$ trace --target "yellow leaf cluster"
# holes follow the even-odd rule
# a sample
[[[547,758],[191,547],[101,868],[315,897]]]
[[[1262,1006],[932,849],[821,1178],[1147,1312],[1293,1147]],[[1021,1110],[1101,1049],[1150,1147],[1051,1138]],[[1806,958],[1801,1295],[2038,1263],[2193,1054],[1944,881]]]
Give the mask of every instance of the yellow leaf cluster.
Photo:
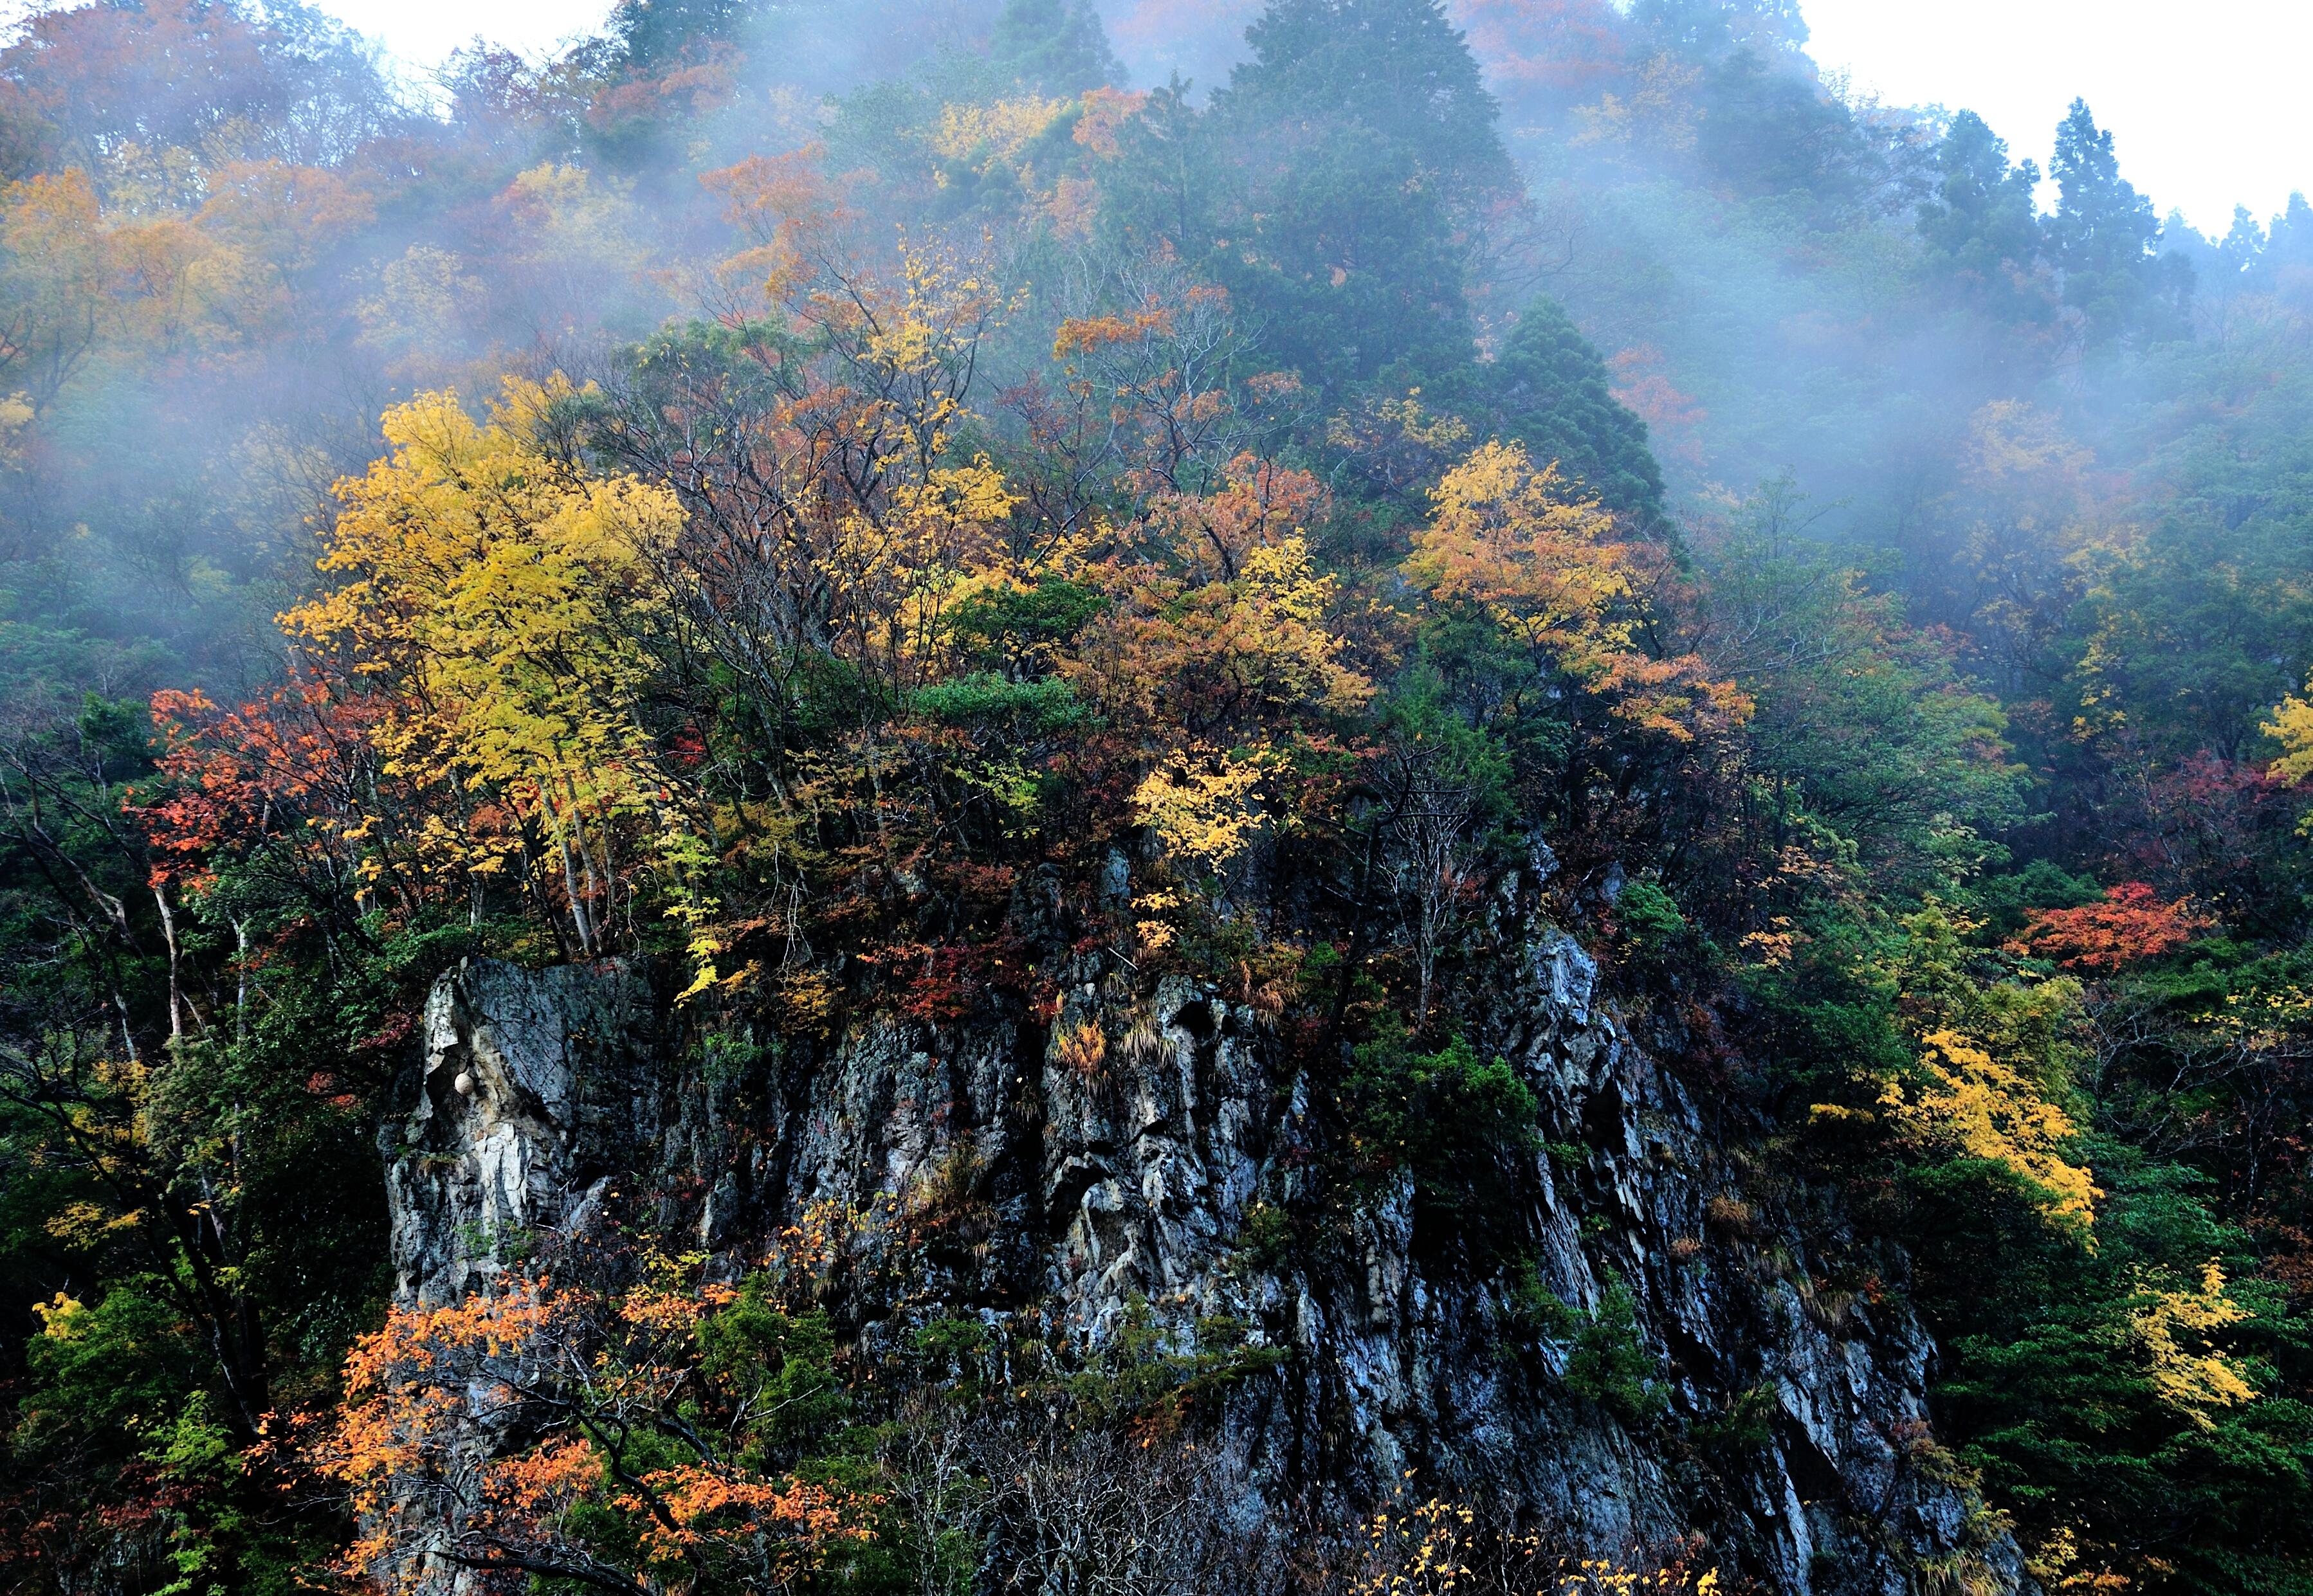
[[[0,188],[0,377],[12,393],[25,384],[18,400],[30,411],[44,405],[118,313],[115,293],[121,259],[118,236],[101,216],[95,191],[85,172],[75,169],[55,176],[37,176]]]
[[[1467,1507],[1432,1498],[1399,1513],[1379,1511],[1365,1526],[1367,1566],[1351,1586],[1355,1596],[1448,1596],[1465,1588],[1464,1583],[1473,1575],[1465,1559],[1474,1529],[1474,1513]]]
[[[1665,52],[1649,57],[1639,66],[1636,87],[1627,99],[1614,92],[1605,93],[1596,104],[1575,108],[1581,130],[1574,138],[1577,145],[1639,145],[1671,153],[1692,151],[1697,142],[1699,119],[1694,93],[1703,76],[1700,69]]]
[[[2038,1547],[2026,1566],[2045,1590],[2064,1596],[2111,1596],[2133,1588],[2134,1580],[2098,1565],[2115,1549],[2083,1544],[2081,1533],[2076,1526],[2059,1526]]]
[[[664,609],[653,579],[654,561],[679,534],[682,513],[672,491],[627,477],[592,477],[540,443],[549,409],[572,394],[561,380],[545,385],[510,381],[488,422],[477,422],[448,391],[424,395],[385,416],[389,454],[336,488],[340,509],[319,566],[341,584],[279,617],[283,627],[374,690],[367,733],[384,773],[421,802],[352,822],[347,830],[417,853],[422,869],[489,876],[519,861],[534,839],[558,856],[582,948],[599,944],[598,908],[621,868],[612,831],[642,829],[663,867],[697,858],[640,709],[654,665],[645,644]]]
[[[41,1321],[43,1337],[57,1340],[71,1340],[85,1330],[84,1316],[88,1311],[81,1301],[60,1290],[50,1302],[34,1302],[32,1311]]]
[[[977,588],[1010,580],[1003,560],[1002,531],[1018,500],[984,453],[965,467],[933,467],[920,483],[897,482],[884,504],[844,513],[822,574],[840,592],[837,612],[852,619],[862,662],[902,690],[924,679],[943,641],[942,618],[951,604]]]
[[[1484,606],[1500,625],[1535,645],[1554,640],[1589,651],[1629,648],[1632,622],[1612,612],[1631,592],[1630,575],[1609,515],[1594,500],[1576,497],[1553,463],[1535,471],[1520,443],[1484,443],[1445,476],[1433,491],[1431,523],[1415,534],[1408,572],[1440,597],[1472,601]]]
[[[2291,694],[2286,697],[2261,729],[2282,746],[2282,754],[2270,766],[2270,774],[2277,779],[2291,783],[2300,782],[2313,773],[2313,703]]]
[[[1724,1584],[1716,1571],[1694,1567],[1692,1555],[1676,1557],[1657,1567],[1637,1568],[1614,1558],[1545,1560],[1541,1535],[1530,1533],[1503,1535],[1492,1544],[1499,1559],[1482,1575],[1472,1565],[1473,1552],[1484,1538],[1472,1508],[1434,1497],[1412,1504],[1402,1485],[1391,1507],[1376,1513],[1360,1526],[1361,1562],[1349,1585],[1355,1596],[1452,1596],[1484,1590],[1543,1596],[1718,1596]]]
[[[1415,533],[1404,574],[1438,600],[1477,605],[1506,633],[1587,689],[1604,695],[1615,716],[1687,741],[1704,727],[1731,726],[1749,717],[1751,701],[1729,682],[1713,680],[1693,657],[1656,657],[1641,646],[1648,562],[1637,547],[1618,540],[1614,522],[1595,498],[1578,496],[1552,463],[1536,470],[1520,443],[1495,442],[1482,444],[1443,477],[1432,494],[1430,523]]]
[[[2213,1259],[2205,1266],[2198,1290],[2148,1292],[2145,1302],[2131,1314],[2131,1329],[2148,1359],[2150,1381],[2160,1401],[2209,1428],[2208,1409],[2243,1405],[2256,1396],[2238,1361],[2217,1350],[2198,1350],[2216,1332],[2251,1316],[2228,1295],[2222,1267]]]
[[[1883,1089],[1879,1104],[1890,1121],[1915,1142],[1948,1153],[2002,1165],[2029,1181],[2050,1220],[2089,1238],[2092,1233],[2095,1200],[2103,1196],[2088,1168],[2065,1158],[2077,1129],[2061,1108],[2046,1101],[2029,1079],[1957,1031],[1943,1029],[1923,1037],[1919,1081],[1889,1081]]]
[[[1245,754],[1199,749],[1184,762],[1154,770],[1138,785],[1133,799],[1136,820],[1155,830],[1170,855],[1192,863],[1199,875],[1224,878],[1251,842],[1262,821],[1253,798],[1271,763],[1258,752]]]
[[[383,427],[391,451],[364,477],[339,484],[341,509],[320,568],[351,580],[280,618],[286,631],[325,649],[349,651],[362,673],[391,678],[402,690],[376,735],[391,775],[519,787],[556,824],[569,802],[596,806],[630,802],[648,777],[649,756],[630,714],[647,667],[616,603],[621,598],[644,609],[647,550],[672,539],[682,515],[671,492],[629,478],[594,479],[556,465],[521,437],[518,412],[551,396],[510,384],[506,407],[492,425],[478,425],[448,392],[427,395],[388,413]]]
[[[144,1209],[118,1213],[84,1200],[68,1203],[45,1221],[44,1228],[50,1236],[70,1247],[92,1248],[112,1235],[133,1230],[144,1222]]]
[[[948,159],[963,162],[980,155],[985,163],[1015,159],[1023,148],[1044,133],[1066,109],[1068,102],[1030,96],[1000,101],[987,105],[951,104],[942,108],[939,124],[930,141],[934,152]]]
[[[20,391],[0,396],[0,469],[17,464],[22,457],[17,439],[36,417],[28,395]]]
[[[1635,1570],[1607,1559],[1585,1559],[1561,1576],[1555,1596],[1716,1596],[1723,1585],[1715,1569],[1693,1573],[1679,1567],[1651,1571]]]

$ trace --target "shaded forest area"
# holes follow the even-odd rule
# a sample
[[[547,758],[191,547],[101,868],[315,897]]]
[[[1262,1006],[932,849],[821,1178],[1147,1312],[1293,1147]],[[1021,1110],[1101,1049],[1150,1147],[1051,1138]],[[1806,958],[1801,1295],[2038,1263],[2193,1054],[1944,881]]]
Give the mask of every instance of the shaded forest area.
[[[807,1245],[734,1287],[670,1244],[601,1285],[391,1314],[379,1134],[428,982],[460,959],[662,960],[687,1006],[810,1039],[886,1011],[936,1028],[995,1004],[1051,1023],[1022,908],[1050,887],[1136,972],[1186,972],[1273,1015],[1337,1152],[1249,1251],[1330,1246],[1329,1216],[1408,1171],[1440,1239],[1518,1292],[1518,1267],[1469,1240],[1492,1160],[1529,1154],[1518,1081],[1468,1048],[1496,883],[1537,861],[1632,1026],[1753,1153],[1764,1202],[1822,1217],[1820,1300],[1909,1298],[1942,1349],[1922,1465],[1974,1483],[2051,1591],[2313,1591],[2313,1191],[2308,1191],[2313,635],[2313,209],[2203,237],[2137,192],[2085,104],[2058,131],[2054,206],[1979,118],[1856,102],[1817,75],[1790,0],[625,0],[603,35],[543,63],[478,49],[418,86],[315,11],[250,0],[132,0],[42,11],[0,53],[0,1577],[16,1592],[293,1591],[374,1573],[414,1479],[444,1480],[439,1407],[527,1337],[595,1371],[538,1445],[464,1481],[485,1578],[607,1590],[975,1589],[980,1556],[927,1494],[940,1405],[989,1402],[963,1318],[938,1320],[883,1383],[815,1302]],[[1150,1342],[1016,1376],[1077,1414],[1130,1490],[1193,1492],[1193,1400],[1260,1360]],[[1537,1301],[1535,1332],[1575,1343],[1585,1399],[1667,1426],[1660,1373],[1614,1323]],[[1369,1540],[1368,1580],[1453,1541],[1436,1504]]]

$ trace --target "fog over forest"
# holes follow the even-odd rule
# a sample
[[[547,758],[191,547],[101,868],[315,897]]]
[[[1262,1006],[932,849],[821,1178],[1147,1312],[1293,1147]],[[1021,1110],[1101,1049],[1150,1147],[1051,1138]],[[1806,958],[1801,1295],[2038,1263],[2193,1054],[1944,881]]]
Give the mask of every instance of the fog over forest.
[[[1870,102],[1817,70],[1799,0],[619,0],[602,32],[542,60],[476,45],[425,78],[295,0],[101,0],[41,6],[0,39],[0,1592],[40,1596],[305,1590],[1384,1594],[2313,1592],[2313,207],[2200,232],[2130,181],[2131,150],[2074,100],[2044,173],[1972,112]]]

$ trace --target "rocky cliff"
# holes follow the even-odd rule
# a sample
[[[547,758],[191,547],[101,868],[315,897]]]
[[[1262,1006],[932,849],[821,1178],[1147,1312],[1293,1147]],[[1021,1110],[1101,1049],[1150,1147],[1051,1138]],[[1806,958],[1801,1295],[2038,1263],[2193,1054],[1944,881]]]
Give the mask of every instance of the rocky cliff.
[[[1542,1133],[1507,1194],[1473,1221],[1503,1246],[1441,1249],[1426,1241],[1412,1179],[1386,1180],[1334,1204],[1319,1245],[1277,1242],[1271,1220],[1309,1204],[1322,1130],[1269,1014],[1180,976],[1148,980],[1104,952],[1057,963],[1058,1012],[1044,1025],[1000,1012],[947,1027],[864,1018],[817,1045],[762,1034],[730,1016],[673,1014],[646,970],[620,963],[532,972],[477,960],[444,976],[433,992],[407,1117],[388,1137],[395,1262],[404,1302],[444,1301],[471,1287],[544,1232],[578,1228],[606,1204],[637,1203],[736,1274],[811,1214],[943,1213],[906,1263],[831,1271],[829,1305],[840,1329],[871,1346],[933,1311],[1033,1322],[1063,1353],[1096,1348],[1132,1315],[1187,1344],[1200,1323],[1236,1320],[1249,1344],[1286,1355],[1232,1389],[1219,1428],[1255,1514],[1318,1500],[1347,1514],[1406,1477],[1602,1552],[1702,1531],[1728,1569],[1788,1593],[2026,1590],[2017,1553],[1932,1444],[1922,1399],[1934,1348],[1894,1293],[1833,1293],[1817,1284],[1800,1231],[1763,1200],[1687,1086],[1640,1048],[1597,992],[1594,962],[1565,933],[1527,918],[1512,925],[1475,1040],[1516,1068],[1541,1105]],[[1617,1405],[1569,1377],[1580,1331],[1623,1295],[1655,1385],[1649,1406]],[[879,1245],[865,1221],[844,1231],[855,1251]]]

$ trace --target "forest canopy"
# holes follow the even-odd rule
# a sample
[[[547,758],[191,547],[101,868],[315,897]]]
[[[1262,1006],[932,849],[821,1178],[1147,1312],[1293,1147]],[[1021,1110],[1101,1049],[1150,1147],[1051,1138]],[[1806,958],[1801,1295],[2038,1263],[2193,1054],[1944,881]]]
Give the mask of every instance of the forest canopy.
[[[1765,1432],[1678,1410],[1614,1295],[1578,1316],[1471,1223],[1519,1161],[1548,1160],[1528,1083],[1476,1046],[1511,883],[1543,892],[1641,1040],[1674,1067],[1822,1259],[1807,1300],[1907,1303],[1935,1339],[1928,1433],[1904,1455],[1978,1500],[2045,1590],[2292,1593],[2313,1586],[2313,238],[2306,200],[2208,238],[2133,187],[2113,135],[2074,101],[2044,177],[1976,115],[1865,103],[1816,71],[1797,6],[1774,0],[620,0],[602,33],[542,61],[476,46],[420,86],[358,35],[295,0],[112,0],[38,7],[0,49],[0,1585],[21,1593],[287,1591],[394,1577],[405,1530],[493,1590],[993,1590],[922,1451],[955,1415],[1009,1399],[1075,1416],[1033,1444],[1129,1494],[1200,1494],[1199,1416],[1276,1349],[1134,1332],[1089,1361],[995,1358],[963,1303],[876,1355],[829,1304],[831,1243],[802,1234],[735,1279],[638,1222],[626,1260],[441,1305],[395,1299],[383,1167],[428,986],[462,960],[652,968],[698,1035],[771,1037],[802,1058],[873,1016],[943,1034],[995,1014],[1105,1080],[1131,1041],[1065,1030],[1051,947],[1201,985],[1272,1023],[1327,1152],[1242,1258],[1341,1246],[1360,1206],[1401,1181],[1414,1233],[1563,1346],[1566,1390],[1712,1469]],[[453,1422],[476,1390],[510,1392],[506,1454],[475,1462]],[[1599,1591],[1728,1589],[1675,1557]],[[1163,1590],[1258,1583],[1179,1549]],[[1027,1450],[966,1468],[999,1519]],[[1140,72],[1156,40],[1209,81]]]

